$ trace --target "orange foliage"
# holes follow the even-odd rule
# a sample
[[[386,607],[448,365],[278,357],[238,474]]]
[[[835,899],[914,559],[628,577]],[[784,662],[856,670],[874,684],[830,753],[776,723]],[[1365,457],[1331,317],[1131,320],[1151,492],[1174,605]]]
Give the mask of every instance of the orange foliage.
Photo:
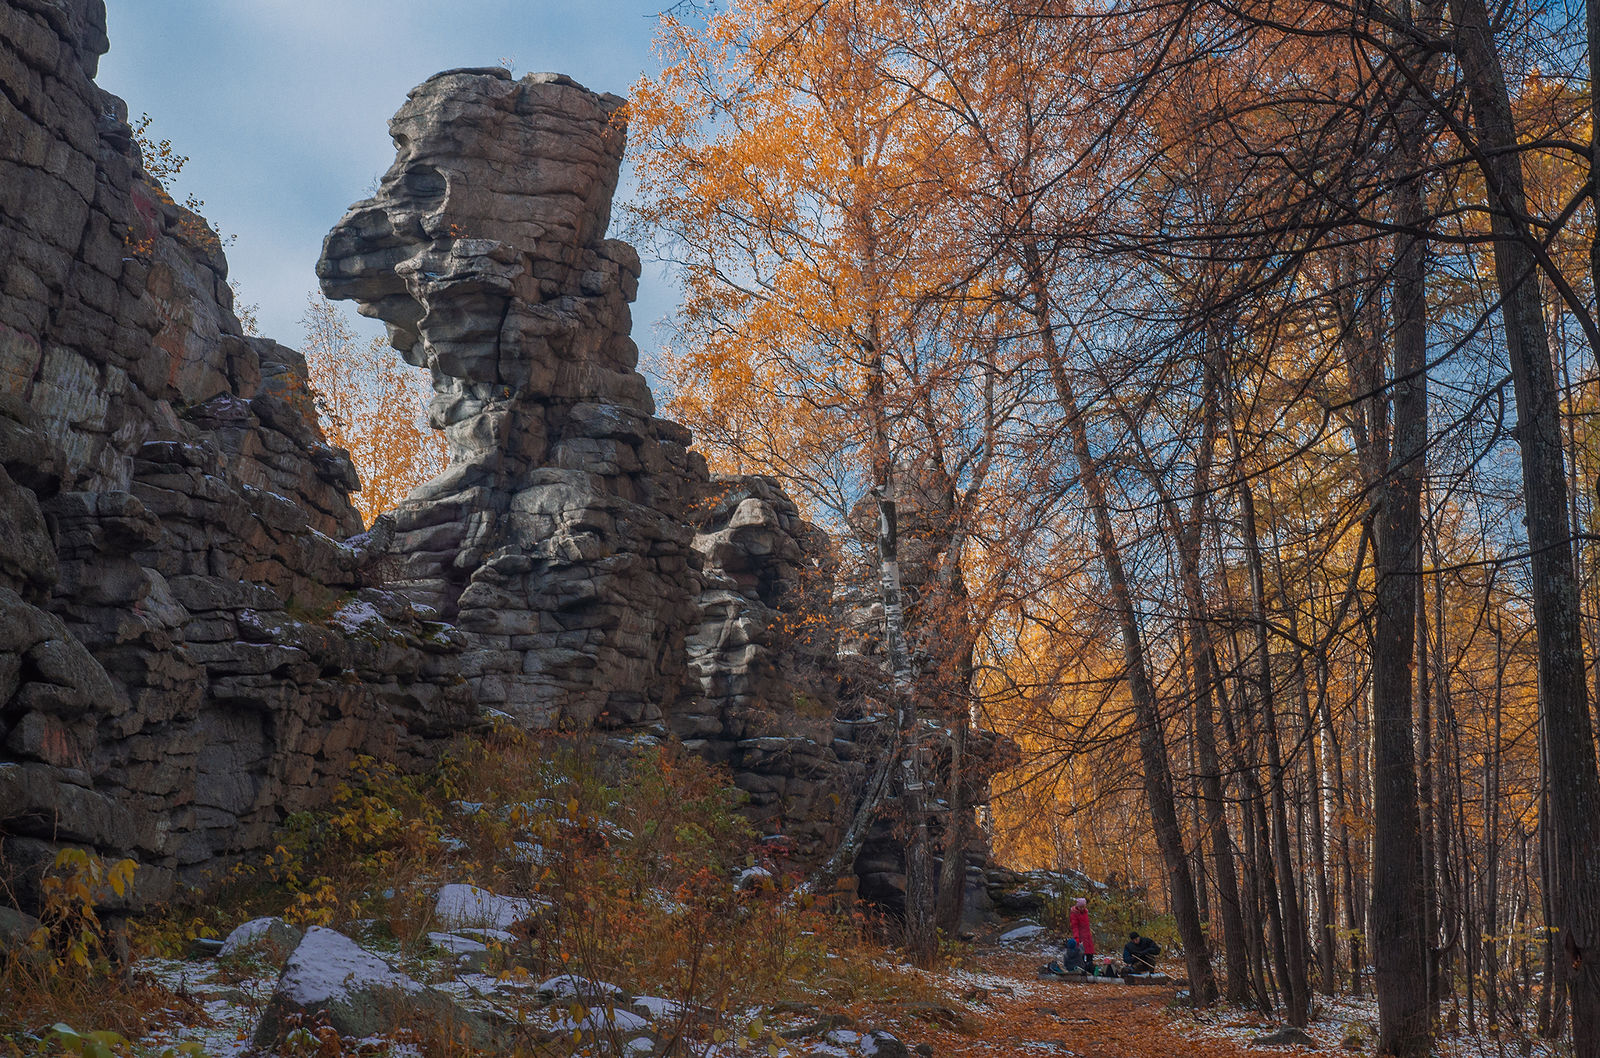
[[[362,483],[354,501],[368,525],[381,513],[395,508],[412,489],[440,474],[448,463],[448,448],[443,434],[428,427],[423,409],[429,387],[426,371],[406,365],[382,337],[361,345],[340,311],[323,297],[312,295],[302,322],[306,329],[304,355],[325,429],[332,443],[349,451]]]

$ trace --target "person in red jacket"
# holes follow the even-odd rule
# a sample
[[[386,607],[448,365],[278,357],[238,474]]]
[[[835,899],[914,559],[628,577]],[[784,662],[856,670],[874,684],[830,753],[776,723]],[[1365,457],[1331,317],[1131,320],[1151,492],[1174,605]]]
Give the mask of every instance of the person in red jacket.
[[[1094,939],[1089,922],[1086,898],[1079,897],[1069,915],[1069,928],[1071,936],[1076,940],[1083,953],[1092,958],[1095,953]]]

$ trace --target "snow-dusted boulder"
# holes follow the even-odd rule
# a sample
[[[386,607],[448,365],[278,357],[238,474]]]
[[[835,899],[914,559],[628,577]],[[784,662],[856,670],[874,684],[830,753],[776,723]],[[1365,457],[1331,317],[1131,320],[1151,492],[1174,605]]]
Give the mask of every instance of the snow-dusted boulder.
[[[435,923],[444,930],[451,931],[467,928],[506,930],[531,916],[539,905],[532,899],[502,896],[470,884],[450,884],[442,887],[437,895],[434,913]]]
[[[625,997],[625,992],[616,985],[567,973],[553,977],[539,983],[536,987],[536,991],[556,1001],[569,1001],[574,1000],[591,1005],[613,1003]]]
[[[908,1058],[908,1049],[905,1043],[892,1033],[882,1030],[875,1030],[861,1037],[857,1045],[858,1052],[867,1058]]]
[[[649,1029],[649,1022],[644,1018],[628,1010],[602,1006],[585,1008],[582,1017],[574,1021],[569,1013],[563,1012],[554,1020],[554,1030],[564,1035],[577,1031],[591,1037],[635,1034]]]
[[[266,917],[247,921],[234,929],[224,941],[218,955],[222,957],[259,953],[281,966],[302,940],[304,931],[278,917]]]
[[[362,1038],[387,1035],[402,1027],[432,1028],[441,1025],[456,1025],[475,1039],[487,1039],[487,1027],[477,1018],[443,995],[394,970],[388,963],[335,930],[311,926],[292,953],[272,993],[255,1038],[256,1046],[271,1050],[295,1025],[325,1022],[345,1037]]]
[[[1019,926],[999,936],[999,942],[1005,944],[1018,943],[1038,939],[1045,931],[1044,927],[1036,924],[1029,924]]]
[[[435,948],[452,956],[458,968],[470,972],[481,972],[487,964],[490,949],[484,942],[453,933],[431,932],[426,935],[429,943]]]

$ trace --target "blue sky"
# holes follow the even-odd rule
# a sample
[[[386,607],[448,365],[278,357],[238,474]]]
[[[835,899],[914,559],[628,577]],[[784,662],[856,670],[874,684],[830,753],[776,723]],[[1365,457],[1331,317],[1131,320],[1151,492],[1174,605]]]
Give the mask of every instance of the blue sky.
[[[205,202],[204,213],[223,233],[238,237],[227,249],[231,277],[241,285],[244,301],[258,303],[262,332],[292,346],[300,344],[306,296],[315,286],[314,266],[323,237],[350,204],[361,198],[394,157],[386,123],[411,88],[442,68],[512,63],[515,74],[548,70],[569,74],[593,90],[625,94],[639,75],[660,69],[651,48],[658,13],[668,0],[107,0],[110,50],[100,63],[99,85],[127,100],[132,119],[150,113],[153,133],[190,158],[171,190],[179,201],[191,193]],[[671,312],[678,294],[661,270],[648,264],[634,312],[634,338],[646,352],[652,347],[653,322]],[[381,333],[381,326],[363,320],[364,333]]]

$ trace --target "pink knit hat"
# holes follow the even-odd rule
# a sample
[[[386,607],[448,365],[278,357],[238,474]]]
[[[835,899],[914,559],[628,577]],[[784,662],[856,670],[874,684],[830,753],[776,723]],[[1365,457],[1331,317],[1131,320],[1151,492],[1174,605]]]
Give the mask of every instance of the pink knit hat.
[[[1086,908],[1087,901],[1085,897],[1080,897],[1076,899],[1076,906]]]

